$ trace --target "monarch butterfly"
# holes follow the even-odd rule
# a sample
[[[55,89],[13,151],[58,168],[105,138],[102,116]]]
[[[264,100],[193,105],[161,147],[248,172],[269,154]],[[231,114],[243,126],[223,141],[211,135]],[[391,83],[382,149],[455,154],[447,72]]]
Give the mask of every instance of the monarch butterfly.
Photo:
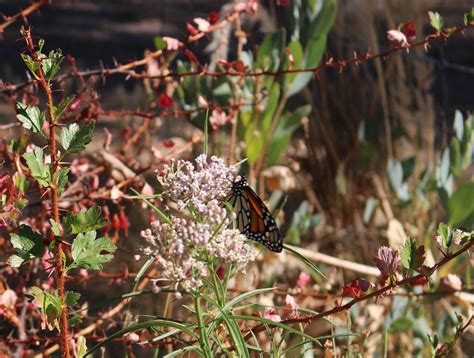
[[[279,253],[283,248],[283,239],[279,229],[271,213],[262,200],[249,186],[245,177],[241,177],[241,179],[233,182],[230,194],[227,201],[229,201],[237,215],[236,219],[238,228],[247,238],[258,242],[262,244],[272,251]]]

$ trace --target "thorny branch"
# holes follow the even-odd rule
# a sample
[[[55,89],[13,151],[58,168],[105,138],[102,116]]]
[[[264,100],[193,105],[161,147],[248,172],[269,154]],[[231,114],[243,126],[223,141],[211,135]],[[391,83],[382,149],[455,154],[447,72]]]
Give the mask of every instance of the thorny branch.
[[[127,64],[108,69],[101,69],[86,71],[72,71],[56,77],[56,82],[62,82],[68,79],[78,77],[88,78],[97,76],[106,77],[119,74],[128,76],[126,78],[145,79],[167,79],[172,78],[179,79],[187,77],[204,76],[217,78],[222,77],[250,77],[273,76],[278,77],[286,74],[295,73],[312,73],[317,76],[320,71],[327,69],[339,69],[341,72],[346,67],[350,65],[358,65],[378,58],[385,59],[392,55],[401,51],[407,50],[407,47],[398,46],[374,55],[369,51],[362,55],[355,54],[354,58],[350,59],[335,61],[331,58],[318,66],[309,68],[290,68],[276,71],[260,70],[253,72],[240,72],[232,70],[220,71],[210,71],[206,68],[199,69],[186,72],[171,72],[154,75],[150,75],[145,72],[138,72],[134,70],[137,67],[145,65],[150,57],[154,58],[158,57],[162,54],[162,50],[156,51],[151,53],[143,59],[131,62]],[[424,46],[426,50],[430,44],[438,40],[442,40],[446,41],[456,34],[462,33],[469,28],[474,27],[473,22],[467,25],[452,28],[449,33],[442,32],[429,35],[422,40],[410,44],[409,48]],[[7,83],[0,87],[0,93],[12,93],[35,83],[35,79],[18,84],[8,85]]]
[[[382,296],[385,294],[390,294],[390,291],[397,287],[412,284],[423,278],[427,278],[429,277],[442,266],[467,251],[474,246],[474,239],[472,239],[456,252],[449,256],[445,257],[439,261],[426,272],[391,283],[362,297],[358,297],[343,305],[337,305],[332,309],[320,313],[316,315],[312,314],[296,318],[288,319],[280,322],[283,324],[310,323],[325,317],[333,315],[347,310],[357,303],[373,298],[377,298]],[[259,332],[266,330],[266,325],[260,324],[255,327],[250,329],[244,337],[245,342],[255,336]]]
[[[6,21],[1,24],[0,25],[0,40],[2,37],[2,35],[5,29],[21,18],[26,19],[28,15],[37,10],[41,7],[47,3],[53,1],[51,0],[41,0],[39,1],[34,3],[25,9],[12,16],[4,16],[5,20]]]

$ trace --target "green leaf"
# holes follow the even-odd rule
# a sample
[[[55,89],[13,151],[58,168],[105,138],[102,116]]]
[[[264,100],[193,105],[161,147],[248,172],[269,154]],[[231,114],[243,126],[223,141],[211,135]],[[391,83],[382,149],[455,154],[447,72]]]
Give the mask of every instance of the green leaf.
[[[27,105],[20,102],[17,102],[16,108],[18,113],[16,117],[22,124],[24,128],[31,131],[35,133],[42,133],[42,129],[45,121],[45,114],[37,106],[31,107],[27,106]]]
[[[474,224],[474,181],[470,181],[460,185],[449,199],[448,202],[448,222],[450,226],[459,226],[472,227]]]
[[[35,79],[39,79],[38,75],[36,73],[39,67],[39,63],[35,62],[31,56],[23,53],[21,55],[22,60],[23,60],[27,67],[35,78]]]
[[[442,29],[444,25],[444,21],[440,14],[437,12],[433,12],[429,11],[428,15],[429,13],[430,22],[433,28],[438,32],[440,32]]]
[[[464,139],[463,138],[464,125],[464,121],[462,113],[458,110],[456,110],[455,113],[454,121],[453,126],[456,137],[460,140]]]
[[[438,227],[438,233],[441,238],[441,243],[442,247],[446,248],[450,247],[452,243],[454,238],[454,234],[451,228],[447,225],[443,223],[440,223]]]
[[[19,173],[17,174],[19,174],[16,179],[15,182],[15,187],[19,189],[20,191],[24,193],[28,188],[29,184],[27,180],[26,181],[25,176]]]
[[[155,36],[153,40],[154,42],[155,48],[158,50],[163,50],[167,48],[167,44],[165,40],[161,37],[159,36]]]
[[[8,260],[11,266],[15,267],[19,267],[23,262],[33,259],[42,257],[44,253],[45,248],[41,234],[38,233],[32,230],[32,228],[26,225],[20,225],[19,231],[19,235],[12,233],[10,235],[11,243],[15,250],[15,254],[11,256]]]
[[[68,174],[70,169],[68,168],[59,168],[57,172],[55,174],[55,179],[59,196],[64,192],[64,189],[68,181]]]
[[[65,302],[67,306],[71,306],[76,305],[81,295],[80,293],[72,291],[67,291],[66,294],[65,298]]]
[[[62,311],[62,307],[61,298],[57,292],[58,291],[48,292],[44,291],[37,287],[32,287],[31,290],[34,300],[35,305],[41,310],[42,316],[42,320],[47,324],[50,329],[57,328],[59,327],[58,320],[60,316]]]
[[[77,358],[84,358],[87,350],[86,341],[85,337],[83,336],[79,336],[77,340]]]
[[[27,163],[27,165],[30,170],[31,174],[42,186],[46,188],[50,186],[51,182],[50,165],[44,164],[43,152],[42,148],[39,147],[35,149],[34,153],[29,152],[24,154],[23,156]]]
[[[300,127],[304,117],[308,116],[311,111],[311,105],[305,105],[298,108],[293,112],[285,112],[280,119],[277,126],[269,147],[266,159],[266,165],[270,166],[275,164],[279,161],[280,157],[291,141],[291,137],[294,131]]]
[[[57,73],[64,58],[64,57],[60,48],[56,50],[51,50],[46,58],[41,59],[41,66],[44,73],[49,82]]]
[[[470,12],[465,13],[464,16],[464,25],[466,26],[472,23],[474,23],[474,8],[471,8]]]
[[[108,262],[113,259],[113,255],[101,253],[104,251],[110,253],[115,253],[116,247],[109,239],[104,237],[96,239],[96,231],[90,231],[83,234],[79,234],[73,242],[72,245],[71,252],[73,260],[71,267],[80,267],[88,269],[102,269],[103,265],[101,264]]]
[[[58,121],[58,120],[63,114],[66,110],[70,103],[75,99],[75,95],[71,95],[66,98],[60,103],[58,107],[53,106],[52,108],[54,112],[55,116],[55,120]]]
[[[93,133],[95,126],[95,121],[90,121],[82,128],[76,123],[71,124],[68,128],[63,128],[60,133],[61,143],[63,147],[67,153],[77,153],[85,149],[85,146],[90,143],[93,137],[92,133]]]
[[[417,247],[416,242],[413,238],[409,238],[405,243],[405,244],[400,247],[401,261],[402,265],[407,269],[412,270],[416,270],[422,266],[425,260],[425,249],[423,245]]]
[[[58,224],[54,219],[50,218],[51,227],[52,231],[55,236],[61,236],[61,232]]]
[[[101,218],[101,214],[100,210],[96,207],[92,207],[86,211],[82,211],[76,214],[70,213],[63,218],[63,228],[66,234],[75,234],[87,232],[99,229],[104,226],[105,226],[107,222]]]
[[[411,329],[413,325],[413,321],[410,319],[405,317],[401,317],[392,322],[389,329],[390,332],[393,333],[407,332]]]
[[[315,20],[311,24],[309,28],[309,32],[310,36],[318,37],[327,35],[331,29],[335,19],[337,3],[336,0],[325,0],[324,4]]]

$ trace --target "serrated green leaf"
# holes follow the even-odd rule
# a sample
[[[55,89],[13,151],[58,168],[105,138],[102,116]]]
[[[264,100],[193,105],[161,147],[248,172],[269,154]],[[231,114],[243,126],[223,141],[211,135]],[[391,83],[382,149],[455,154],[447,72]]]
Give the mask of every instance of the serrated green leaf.
[[[73,242],[71,250],[73,261],[71,267],[80,267],[88,269],[102,269],[104,263],[109,262],[113,257],[112,253],[116,251],[116,247],[109,239],[104,237],[96,239],[97,231],[90,231],[83,234],[79,234]],[[110,254],[101,253],[105,251]]]
[[[77,292],[71,291],[67,291],[66,293],[65,302],[67,306],[72,306],[76,304],[81,296],[81,294]]]
[[[444,25],[444,20],[441,15],[437,12],[433,12],[429,11],[428,15],[429,13],[430,22],[433,28],[438,32],[440,32],[442,29]]]
[[[61,232],[58,224],[54,219],[50,218],[51,228],[52,231],[55,236],[61,236]]]
[[[39,67],[39,64],[33,60],[33,58],[29,55],[22,53],[21,56],[22,60],[23,60],[27,67],[35,78],[35,79],[39,79],[38,75],[36,73]]]
[[[21,122],[24,128],[31,131],[35,133],[41,133],[45,120],[45,114],[38,107],[34,106],[35,107],[31,107],[18,101],[16,106],[18,114],[16,115],[17,119]]]
[[[57,73],[64,58],[64,57],[60,48],[56,50],[50,50],[49,55],[41,60],[41,66],[44,73],[49,82]]]
[[[29,152],[24,154],[23,156],[27,163],[27,165],[30,170],[31,174],[42,186],[46,188],[50,186],[51,182],[50,165],[44,164],[44,157],[42,148],[39,147],[35,149],[34,153]]]
[[[66,234],[77,234],[91,231],[99,229],[104,226],[105,226],[107,222],[101,218],[101,214],[100,210],[96,207],[92,207],[86,211],[82,211],[76,214],[70,213],[63,218],[62,222],[63,228]]]
[[[91,142],[93,136],[92,134],[94,130],[95,126],[95,121],[91,121],[81,128],[77,123],[70,124],[68,128],[63,128],[60,133],[61,143],[63,147],[67,153],[76,153],[84,150],[86,145]]]
[[[402,265],[407,269],[416,270],[422,266],[425,260],[425,249],[423,245],[417,247],[416,242],[413,238],[409,238],[405,243],[405,244],[400,247],[401,261]]]
[[[70,103],[75,99],[75,95],[71,95],[66,98],[60,103],[58,107],[53,106],[53,110],[55,115],[55,120],[58,121],[58,120],[66,110]]]
[[[70,169],[68,168],[60,168],[55,174],[55,178],[57,186],[58,193],[59,197],[64,191],[64,189],[68,181],[68,174]]]
[[[8,260],[11,266],[16,267],[20,266],[24,262],[33,259],[40,258],[43,256],[45,248],[42,238],[41,234],[34,231],[29,226],[25,225],[20,225],[19,231],[19,235],[12,233],[10,235],[12,245],[15,250],[15,254],[11,256]]]
[[[37,287],[32,287],[31,290],[34,300],[35,305],[41,310],[42,316],[42,320],[47,324],[50,329],[53,329],[54,327],[59,328],[58,319],[60,316],[62,311],[62,307],[61,298],[57,291],[49,292],[44,291]]]

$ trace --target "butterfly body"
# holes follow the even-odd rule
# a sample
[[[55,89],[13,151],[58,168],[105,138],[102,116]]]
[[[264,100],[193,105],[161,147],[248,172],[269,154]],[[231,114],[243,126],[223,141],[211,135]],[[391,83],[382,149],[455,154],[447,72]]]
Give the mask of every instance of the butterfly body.
[[[280,231],[271,213],[262,200],[248,185],[246,178],[242,177],[240,180],[233,182],[231,193],[228,200],[233,207],[237,215],[236,219],[238,228],[247,238],[258,242],[262,244],[272,251],[277,252],[281,252],[283,248],[283,239]]]

